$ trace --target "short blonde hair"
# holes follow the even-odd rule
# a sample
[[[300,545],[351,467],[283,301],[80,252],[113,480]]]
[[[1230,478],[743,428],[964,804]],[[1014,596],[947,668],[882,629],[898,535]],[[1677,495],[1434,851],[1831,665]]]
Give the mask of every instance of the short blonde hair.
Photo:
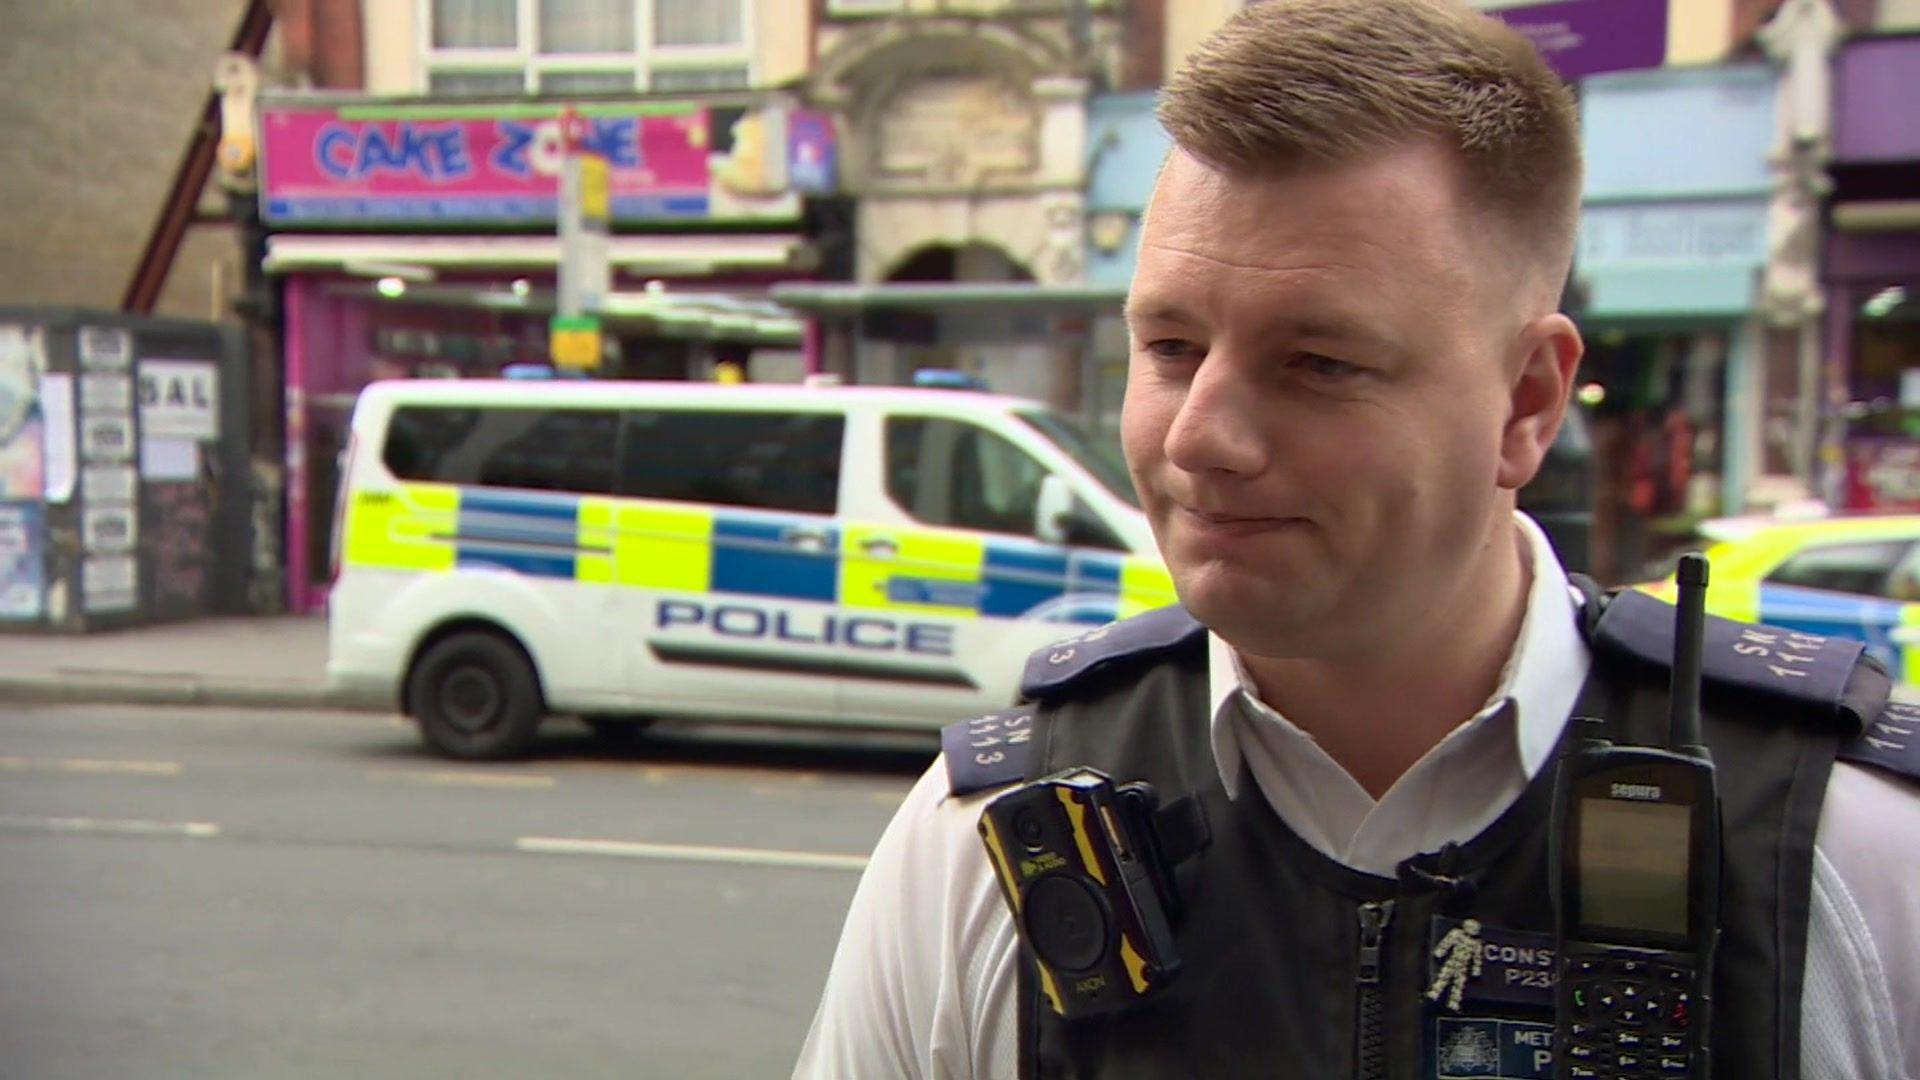
[[[1438,139],[1451,147],[1461,168],[1461,195],[1468,205],[1511,227],[1510,236],[1540,256],[1542,269],[1565,276],[1576,236],[1582,171],[1577,111],[1571,94],[1526,38],[1502,22],[1451,0],[1266,0],[1248,5],[1198,47],[1164,87],[1157,116],[1179,148],[1217,169],[1254,172],[1343,164],[1422,139]]]

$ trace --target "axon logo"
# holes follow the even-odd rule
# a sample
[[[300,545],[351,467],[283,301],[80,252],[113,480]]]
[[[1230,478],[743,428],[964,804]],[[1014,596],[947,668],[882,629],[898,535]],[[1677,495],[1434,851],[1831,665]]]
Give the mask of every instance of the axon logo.
[[[1611,798],[1650,801],[1659,801],[1662,796],[1662,790],[1658,785],[1648,784],[1620,783],[1616,782],[1610,785],[1610,794]]]

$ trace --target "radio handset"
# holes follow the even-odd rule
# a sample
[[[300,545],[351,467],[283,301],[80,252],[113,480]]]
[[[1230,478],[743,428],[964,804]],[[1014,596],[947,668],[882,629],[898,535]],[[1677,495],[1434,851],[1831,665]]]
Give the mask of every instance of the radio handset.
[[[1558,1080],[1669,1076],[1705,1080],[1709,1075],[1710,996],[1720,881],[1720,821],[1713,763],[1700,735],[1699,701],[1708,565],[1704,556],[1689,553],[1680,560],[1667,745],[1650,747],[1591,740],[1566,756],[1560,765],[1551,835],[1558,974],[1555,1048]]]

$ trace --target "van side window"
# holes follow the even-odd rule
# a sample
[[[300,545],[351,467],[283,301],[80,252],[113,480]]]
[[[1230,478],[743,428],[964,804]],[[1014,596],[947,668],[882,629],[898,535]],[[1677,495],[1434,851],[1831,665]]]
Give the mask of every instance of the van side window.
[[[1767,582],[1870,596],[1893,597],[1890,578],[1907,551],[1908,544],[1904,539],[1810,546],[1789,559],[1765,577]]]
[[[607,409],[541,409],[446,406],[406,406],[396,409],[389,422],[382,460],[397,478],[459,485],[515,488],[589,494],[611,494],[619,414]]]
[[[1033,537],[1035,504],[1047,470],[1040,462],[1000,435],[969,423],[942,418],[895,416],[886,420],[887,490],[894,502],[917,520],[930,524]]]
[[[629,410],[620,470],[619,493],[633,497],[698,502],[780,511],[828,514],[836,513],[844,418],[838,414],[673,410]]]

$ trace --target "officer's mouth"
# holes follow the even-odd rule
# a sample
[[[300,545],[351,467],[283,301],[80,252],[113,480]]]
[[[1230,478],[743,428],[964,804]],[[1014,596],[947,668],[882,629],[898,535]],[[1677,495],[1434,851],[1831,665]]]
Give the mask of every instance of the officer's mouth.
[[[1225,541],[1260,536],[1305,523],[1305,519],[1296,517],[1269,517],[1216,513],[1176,504],[1175,515],[1182,530],[1199,539]]]

